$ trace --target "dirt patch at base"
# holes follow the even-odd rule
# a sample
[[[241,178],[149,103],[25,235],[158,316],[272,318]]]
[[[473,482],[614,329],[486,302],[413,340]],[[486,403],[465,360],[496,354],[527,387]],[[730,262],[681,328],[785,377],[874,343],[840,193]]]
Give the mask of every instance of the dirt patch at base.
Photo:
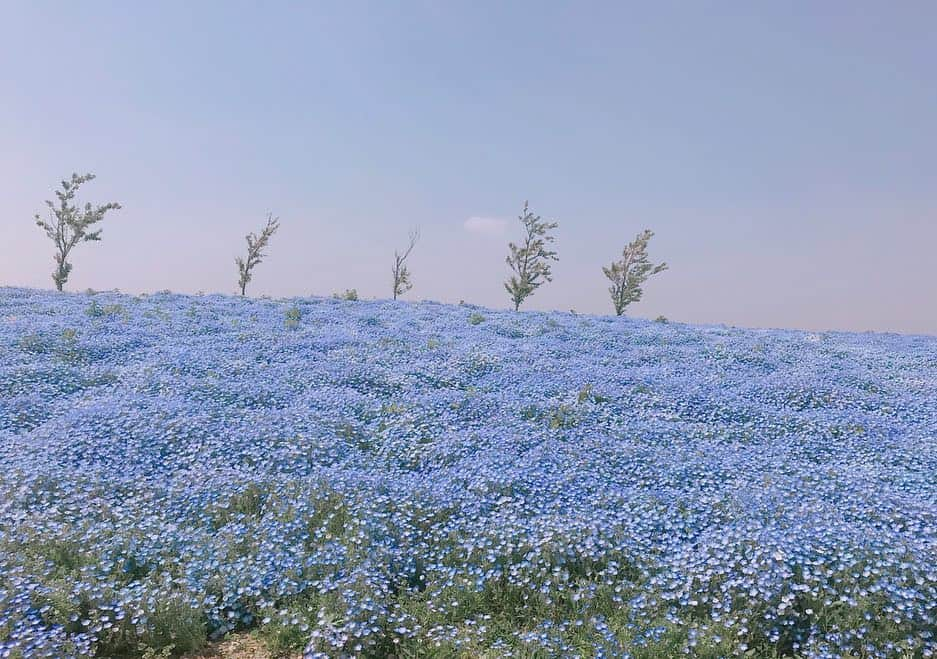
[[[243,634],[227,637],[221,641],[209,644],[207,647],[196,653],[185,655],[182,659],[274,659],[274,655],[269,652],[262,642],[247,634]],[[287,659],[301,659],[302,654],[290,655]]]

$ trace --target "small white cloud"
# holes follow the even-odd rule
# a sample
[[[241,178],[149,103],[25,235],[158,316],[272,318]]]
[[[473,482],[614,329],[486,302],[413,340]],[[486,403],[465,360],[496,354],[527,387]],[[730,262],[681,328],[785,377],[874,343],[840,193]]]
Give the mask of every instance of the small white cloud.
[[[465,230],[471,233],[486,235],[499,235],[503,233],[505,228],[505,222],[503,219],[488,217],[473,216],[468,218],[464,223]]]

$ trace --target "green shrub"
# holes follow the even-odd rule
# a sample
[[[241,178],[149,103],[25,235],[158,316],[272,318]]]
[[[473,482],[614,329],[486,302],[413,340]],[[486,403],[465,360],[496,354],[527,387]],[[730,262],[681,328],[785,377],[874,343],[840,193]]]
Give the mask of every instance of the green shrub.
[[[478,325],[486,320],[482,314],[478,312],[473,312],[468,318],[468,322],[473,325]]]
[[[20,338],[18,344],[20,349],[28,353],[40,354],[48,352],[53,348],[52,344],[48,339],[37,333],[31,333]]]
[[[181,593],[159,599],[146,608],[147,623],[136,629],[126,622],[104,634],[97,644],[97,655],[110,657],[129,656],[157,657],[176,656],[196,651],[204,647],[208,640],[206,620],[203,613],[197,608],[192,607]]]
[[[96,300],[92,300],[88,306],[85,311],[86,315],[93,317],[100,317],[104,315],[103,307],[98,304]]]
[[[118,304],[113,304],[102,306],[98,304],[97,300],[92,299],[85,311],[86,315],[93,317],[101,317],[119,315],[127,316],[126,311],[122,305]]]
[[[578,393],[577,400],[580,404],[590,401],[594,403],[599,404],[610,401],[611,399],[596,393],[593,385],[586,383]]]
[[[289,329],[295,329],[299,327],[301,319],[301,312],[299,308],[294,306],[286,310],[285,315],[285,326]]]
[[[114,304],[110,305],[105,305],[103,309],[105,316],[118,315],[127,316],[127,312],[123,306],[119,304]]]
[[[304,594],[292,598],[286,602],[279,603],[278,610],[263,620],[255,634],[264,644],[272,657],[291,657],[300,654],[309,640],[310,629],[316,625],[316,615],[319,609],[319,603],[315,594]]]
[[[571,428],[579,424],[579,420],[575,410],[571,405],[565,404],[561,404],[551,412],[548,421],[549,429],[562,429]]]
[[[344,293],[334,293],[332,297],[335,299],[350,301],[358,301],[359,299],[356,289],[352,288],[353,289],[346,289]]]

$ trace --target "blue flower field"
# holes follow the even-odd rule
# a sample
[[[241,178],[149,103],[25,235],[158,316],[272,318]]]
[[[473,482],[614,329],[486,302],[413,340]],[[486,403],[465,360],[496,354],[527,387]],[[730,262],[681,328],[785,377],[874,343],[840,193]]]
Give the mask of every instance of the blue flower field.
[[[179,295],[63,294],[4,287],[0,302],[0,657],[182,656],[230,633],[253,634],[276,656],[339,657],[932,657],[937,648],[937,337],[733,329],[559,313],[510,312],[432,303],[360,302],[314,298],[283,300]]]

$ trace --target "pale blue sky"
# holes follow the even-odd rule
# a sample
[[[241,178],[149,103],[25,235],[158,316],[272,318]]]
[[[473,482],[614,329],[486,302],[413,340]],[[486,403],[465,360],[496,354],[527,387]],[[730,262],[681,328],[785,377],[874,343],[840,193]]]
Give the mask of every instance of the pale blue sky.
[[[30,221],[59,180],[76,170],[98,173],[83,199],[122,202],[125,209],[106,219],[102,243],[78,246],[69,288],[234,292],[243,234],[259,228],[268,209],[281,217],[282,228],[248,290],[254,295],[324,295],[353,286],[364,296],[389,297],[391,256],[412,225],[421,225],[423,238],[412,256],[414,286],[407,299],[460,300],[505,308],[506,241],[519,235],[516,216],[527,197],[534,211],[559,221],[555,281],[539,290],[525,307],[605,313],[611,311],[601,270],[641,228],[656,230],[650,255],[672,267],[650,283],[632,315],[744,325],[937,333],[937,4],[930,2],[665,3],[441,2],[369,3],[18,2],[2,4],[0,29],[0,285],[51,287],[51,244]]]

